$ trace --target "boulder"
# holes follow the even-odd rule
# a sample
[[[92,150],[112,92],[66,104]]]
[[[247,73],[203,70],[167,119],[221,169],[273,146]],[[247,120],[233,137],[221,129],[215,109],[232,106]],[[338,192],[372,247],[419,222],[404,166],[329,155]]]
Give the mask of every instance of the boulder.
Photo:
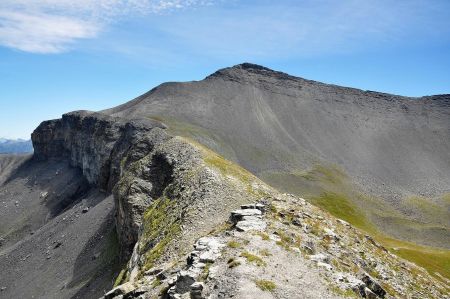
[[[239,231],[243,231],[243,232],[251,230],[261,231],[265,230],[266,226],[266,224],[261,218],[253,216],[245,216],[242,221],[239,221],[236,225],[236,229]]]
[[[331,240],[336,240],[336,241],[340,239],[336,233],[331,229],[327,228],[324,228],[324,238],[327,238]]]
[[[180,271],[177,277],[177,280],[175,286],[175,292],[179,294],[182,294],[190,291],[191,290],[190,286],[196,281],[194,274],[188,271]]]
[[[378,298],[376,294],[372,292],[369,288],[365,287],[364,290],[364,294],[365,298],[370,299],[376,299]]]
[[[292,220],[292,223],[293,225],[301,227],[302,225],[302,224],[299,218],[296,218]]]
[[[190,298],[193,299],[202,299],[204,298],[202,294],[203,290],[205,286],[203,282],[195,282],[190,286],[191,290],[190,291]]]
[[[317,266],[325,269],[329,271],[331,271],[333,268],[330,264],[322,262],[318,262],[317,265]]]
[[[263,214],[265,211],[265,205],[258,203],[254,204],[249,204],[241,205],[241,209],[257,209],[261,211]]]
[[[122,295],[122,296],[132,292],[135,288],[136,287],[132,284],[133,283],[127,282],[113,289],[104,295],[104,299],[111,299],[116,297]]]
[[[248,216],[261,216],[262,214],[262,212],[260,210],[256,209],[239,209],[241,210],[236,210],[231,212],[231,220],[233,223],[237,223],[239,221],[243,220],[243,217]]]
[[[358,278],[365,283],[366,286],[374,293],[378,296],[382,298],[386,295],[386,292],[376,280],[364,271],[360,271],[358,274]]]
[[[310,240],[308,240],[303,243],[305,244],[302,244],[302,248],[309,254],[315,254],[316,250],[315,244],[314,241]]]
[[[330,257],[324,254],[320,253],[319,254],[311,255],[310,258],[312,261],[325,263],[329,264],[330,262]]]

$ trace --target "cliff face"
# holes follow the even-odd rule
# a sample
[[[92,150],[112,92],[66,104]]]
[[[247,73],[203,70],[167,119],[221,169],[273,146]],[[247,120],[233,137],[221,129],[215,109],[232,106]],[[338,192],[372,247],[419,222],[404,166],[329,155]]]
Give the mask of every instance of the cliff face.
[[[32,140],[35,151],[34,158],[38,160],[45,160],[51,158],[68,158],[72,166],[80,168],[88,181],[109,193],[117,182],[120,175],[120,162],[128,155],[133,159],[137,159],[152,149],[152,141],[145,138],[147,133],[156,128],[165,128],[162,124],[149,120],[135,120],[125,122],[119,118],[110,117],[102,114],[85,111],[78,111],[63,115],[61,119],[52,120],[43,122],[32,134]],[[163,139],[169,137],[160,130],[158,138]]]
[[[38,160],[59,159],[68,159],[71,166],[81,169],[83,175],[91,185],[95,186],[107,193],[111,193],[120,180],[128,165],[146,156],[152,151],[156,144],[161,143],[170,138],[162,129],[164,126],[154,121],[144,120],[125,121],[97,113],[79,111],[66,114],[60,119],[43,122],[32,134],[32,139],[35,150],[34,159]],[[133,181],[129,183],[125,191],[117,192],[115,197],[117,209],[116,218],[117,227],[126,258],[131,247],[136,242],[141,215],[154,197],[161,192],[161,186],[157,180],[154,185],[150,181],[140,180],[137,175]],[[158,171],[169,167],[165,164],[162,168],[156,167]],[[147,197],[136,195],[146,193]],[[131,197],[126,201],[124,197]]]

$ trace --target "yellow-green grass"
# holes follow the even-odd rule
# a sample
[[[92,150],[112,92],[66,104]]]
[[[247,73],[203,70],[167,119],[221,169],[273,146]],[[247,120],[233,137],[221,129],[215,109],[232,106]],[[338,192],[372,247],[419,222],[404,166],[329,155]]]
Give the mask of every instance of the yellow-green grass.
[[[241,246],[241,244],[239,242],[232,240],[227,243],[228,247],[236,249],[234,248],[240,248]]]
[[[185,142],[189,143],[201,151],[202,156],[204,161],[207,166],[218,170],[223,177],[229,178],[233,178],[235,182],[239,184],[243,184],[244,190],[251,195],[259,197],[266,196],[268,191],[262,188],[261,187],[261,181],[254,175],[247,170],[237,164],[230,161],[215,152],[204,146],[196,141],[186,137],[181,137]]]
[[[369,232],[373,232],[376,230],[374,225],[370,222],[368,220],[365,214],[352,203],[345,195],[332,192],[325,192],[320,195],[316,197],[311,198],[312,203],[326,210],[336,217],[344,220],[361,229],[363,229]]]
[[[331,213],[333,215],[350,223],[356,227],[365,231],[372,235],[375,240],[392,252],[426,269],[429,273],[433,275],[437,272],[446,278],[450,278],[450,250],[441,249],[420,245],[390,237],[382,233],[367,219],[366,215],[362,212],[344,196],[332,193],[326,193],[313,199],[312,202]]]
[[[432,225],[423,225],[404,217],[375,198],[367,196],[356,190],[345,173],[334,166],[315,165],[310,171],[298,171],[290,173],[266,173],[261,176],[269,183],[285,191],[304,196],[315,205],[327,211],[336,217],[344,220],[373,236],[375,240],[392,252],[426,269],[431,274],[436,276],[436,272],[450,279],[450,250],[441,249],[417,244],[397,239],[382,233],[372,221],[370,216],[382,219],[380,215],[391,218],[399,225],[408,228],[419,228],[432,229],[440,226]],[[423,200],[410,199],[418,207],[424,206]],[[449,201],[450,196],[446,194],[442,197],[444,202]],[[428,208],[428,212],[438,212],[434,207]]]
[[[276,284],[273,282],[269,280],[256,280],[255,283],[258,287],[259,288],[264,291],[273,292],[276,288]]]
[[[384,246],[397,255],[418,265],[423,267],[432,275],[436,276],[436,272],[449,279],[450,279],[450,250],[441,249],[419,245],[414,243],[409,242],[392,238],[381,233],[378,233],[373,237]]]
[[[450,222],[448,218],[448,213],[450,206],[450,202],[447,201],[445,194],[440,197],[434,198],[429,198],[421,196],[412,196],[408,197],[403,200],[402,204],[405,209],[414,213],[426,219],[435,223],[448,226]]]
[[[155,200],[145,213],[143,219],[143,231],[141,239],[141,248],[147,248],[149,244],[154,244],[143,253],[145,257],[145,263],[144,270],[151,268],[154,264],[164,253],[167,247],[174,238],[181,232],[180,221],[177,216],[178,214],[177,207],[175,201],[163,196]]]
[[[253,263],[260,267],[262,266],[266,266],[266,264],[261,257],[258,256],[250,253],[246,251],[243,251],[240,255],[245,258],[246,258],[249,263]]]
[[[173,135],[187,138],[191,140],[194,140],[200,144],[204,144],[216,149],[220,149],[222,154],[223,153],[229,156],[234,156],[234,152],[232,148],[228,145],[228,142],[224,141],[219,135],[214,133],[212,130],[206,129],[200,126],[195,124],[182,121],[166,115],[165,116],[157,115],[152,115],[147,118],[161,122],[168,126],[168,132]]]
[[[448,205],[450,205],[450,193],[446,193],[442,195],[442,200]]]
[[[126,268],[124,269],[122,269],[115,280],[113,287],[116,287],[120,285],[126,278],[127,271]]]

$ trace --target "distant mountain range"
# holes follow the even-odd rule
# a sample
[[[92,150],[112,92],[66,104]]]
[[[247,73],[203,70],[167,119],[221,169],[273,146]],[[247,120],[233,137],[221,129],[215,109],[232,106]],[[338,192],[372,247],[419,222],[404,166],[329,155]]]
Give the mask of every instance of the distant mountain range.
[[[0,138],[0,154],[5,153],[29,153],[33,152],[33,148],[31,140],[17,139],[12,139]]]

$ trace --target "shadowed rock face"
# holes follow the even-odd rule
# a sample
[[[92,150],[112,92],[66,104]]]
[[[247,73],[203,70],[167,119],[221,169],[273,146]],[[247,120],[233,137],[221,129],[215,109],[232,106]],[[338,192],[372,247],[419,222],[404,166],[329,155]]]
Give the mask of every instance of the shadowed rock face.
[[[151,153],[155,145],[171,138],[160,128],[164,127],[160,122],[149,120],[136,120],[128,121],[98,113],[83,111],[78,111],[66,114],[60,119],[43,122],[32,134],[32,138],[35,149],[34,159],[38,161],[53,159],[61,159],[68,160],[71,166],[81,170],[83,176],[89,184],[107,193],[111,193],[119,182],[129,165],[141,159]],[[132,180],[128,180],[122,187],[115,192],[117,210],[116,215],[117,228],[123,251],[123,259],[126,260],[137,238],[141,217],[153,198],[158,198],[170,179],[169,166],[162,156],[155,156],[148,172],[136,175]]]
[[[85,111],[79,111],[66,114],[60,119],[43,122],[32,134],[33,145],[35,149],[34,160],[45,160],[51,158],[68,158],[72,166],[80,168],[89,183],[96,185],[109,193],[117,182],[119,176],[117,172],[124,155],[131,147],[135,146],[137,150],[133,153],[134,159],[144,154],[152,149],[152,145],[145,142],[145,136],[151,129],[164,126],[155,121],[143,120],[125,121],[97,113]],[[144,145],[138,145],[141,141]]]
[[[413,98],[330,85],[295,77],[252,64],[242,64],[233,67],[220,70],[201,81],[181,83],[166,83],[127,103],[105,111],[109,115],[125,118],[147,117],[163,121],[173,133],[191,137],[246,168],[281,190],[308,196],[301,187],[306,183],[293,174],[310,171],[316,165],[338,165],[365,194],[381,198],[405,217],[425,223],[434,223],[434,219],[440,219],[432,233],[425,233],[430,238],[424,236],[416,238],[418,242],[445,246],[440,240],[449,236],[448,222],[433,214],[425,216],[402,205],[406,197],[419,196],[428,198],[439,197],[450,191],[450,95],[442,95]],[[383,212],[371,216],[382,228],[399,237],[409,239],[424,233],[406,228],[400,233],[396,228],[395,220],[379,217]],[[370,204],[361,203],[358,208],[371,209]]]

